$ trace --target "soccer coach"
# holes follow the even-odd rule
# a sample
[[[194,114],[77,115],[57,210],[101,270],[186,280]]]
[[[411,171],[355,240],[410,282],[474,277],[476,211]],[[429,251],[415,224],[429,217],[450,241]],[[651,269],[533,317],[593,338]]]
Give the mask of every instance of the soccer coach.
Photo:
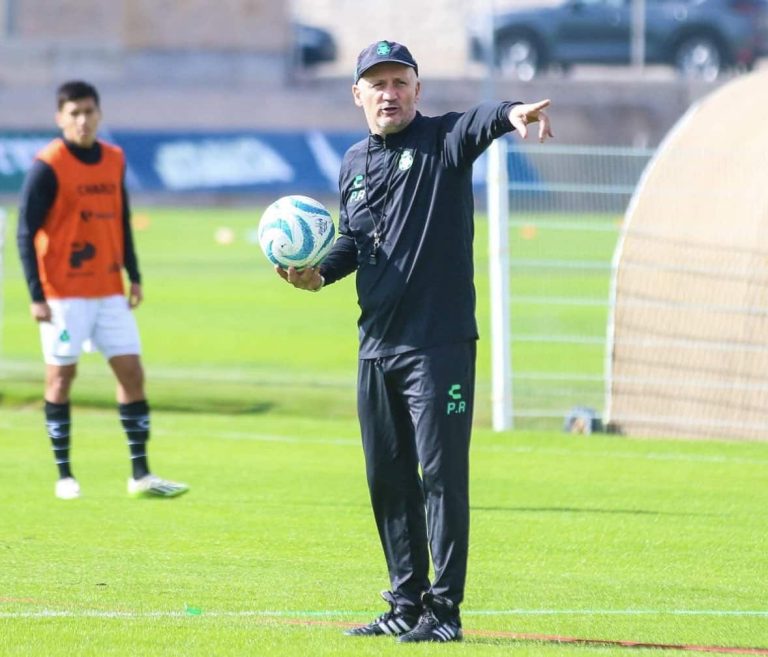
[[[297,288],[316,291],[355,271],[360,316],[359,324],[358,410],[371,502],[388,569],[391,589],[382,594],[391,609],[370,623],[346,632],[352,635],[397,635],[400,642],[455,641],[463,638],[459,608],[464,596],[469,534],[469,449],[473,410],[477,331],[473,261],[474,209],[471,166],[493,140],[516,129],[525,138],[528,123],[539,122],[539,141],[552,136],[545,100],[531,104],[507,102],[481,104],[466,111],[427,118],[417,111],[421,88],[416,61],[405,46],[388,40],[371,44],[358,55],[353,92],[354,103],[363,110],[370,135],[346,151],[339,178],[340,200],[339,239],[318,268],[278,270],[278,275]],[[430,552],[435,577],[429,581]]]

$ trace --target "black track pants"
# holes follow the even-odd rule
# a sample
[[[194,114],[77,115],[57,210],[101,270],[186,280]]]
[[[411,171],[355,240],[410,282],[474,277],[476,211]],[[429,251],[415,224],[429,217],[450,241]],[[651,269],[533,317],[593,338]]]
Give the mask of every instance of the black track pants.
[[[359,361],[358,386],[358,408],[371,502],[387,564],[392,588],[399,604],[416,604],[422,591],[430,590],[459,604],[463,598],[466,575],[469,523],[468,464],[474,395],[476,343],[472,341],[440,346],[377,359]],[[429,557],[431,551],[434,582],[429,584]]]

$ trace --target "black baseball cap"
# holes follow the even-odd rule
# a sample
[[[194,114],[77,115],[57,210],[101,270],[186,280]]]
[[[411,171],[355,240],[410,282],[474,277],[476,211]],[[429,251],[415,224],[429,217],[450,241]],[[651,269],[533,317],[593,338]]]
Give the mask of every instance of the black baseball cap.
[[[377,64],[385,62],[393,62],[402,64],[413,68],[418,76],[418,65],[409,51],[406,47],[396,42],[383,40],[372,43],[363,50],[358,55],[355,73],[355,82],[357,82],[366,71]]]

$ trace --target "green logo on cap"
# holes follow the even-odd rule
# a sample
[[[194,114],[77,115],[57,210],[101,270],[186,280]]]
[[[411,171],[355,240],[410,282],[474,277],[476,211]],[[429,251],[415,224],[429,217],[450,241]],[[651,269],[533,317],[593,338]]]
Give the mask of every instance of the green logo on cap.
[[[378,43],[377,50],[377,55],[385,56],[390,54],[391,50],[390,46],[387,42],[383,41]]]

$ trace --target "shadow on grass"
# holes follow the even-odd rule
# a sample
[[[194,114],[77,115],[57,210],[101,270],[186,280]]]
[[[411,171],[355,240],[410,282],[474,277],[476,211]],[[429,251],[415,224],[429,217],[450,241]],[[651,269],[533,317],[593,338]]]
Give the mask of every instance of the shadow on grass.
[[[234,415],[258,415],[272,412],[279,408],[278,404],[272,401],[254,401],[246,398],[239,400],[230,398],[226,399],[221,399],[197,397],[190,399],[165,399],[161,397],[153,397],[149,395],[149,402],[152,410],[161,412],[217,414]],[[42,391],[32,394],[15,394],[7,395],[0,391],[0,408],[39,408],[42,413],[43,406]],[[98,397],[81,397],[75,391],[72,398],[72,407],[98,410],[109,409],[114,409],[116,403],[114,399]]]
[[[682,643],[667,643],[644,641],[590,638],[567,636],[524,634],[516,634],[500,631],[466,630],[464,642],[474,645],[483,645],[502,646],[510,648],[521,647],[537,647],[543,651],[548,647],[571,647],[575,649],[592,649],[613,650],[617,649],[635,651],[639,649],[643,651],[653,650],[655,655],[672,654],[683,652],[708,653],[730,653],[760,655],[768,655],[768,648],[713,645],[697,645]]]
[[[241,403],[231,400],[221,401],[213,400],[208,403],[202,403],[198,400],[193,404],[187,404],[180,401],[166,402],[151,401],[152,410],[181,413],[218,413],[230,415],[254,415],[265,414],[275,410],[277,405],[268,401],[252,403],[245,400]]]
[[[572,513],[595,514],[619,514],[638,515],[661,516],[716,516],[720,514],[698,513],[694,514],[686,512],[672,512],[642,509],[619,509],[597,508],[559,507],[503,507],[481,506],[473,506],[471,511],[502,512],[543,513]]]
[[[148,400],[152,411],[250,416],[271,414],[296,416],[352,418],[356,417],[355,388],[344,385],[324,385],[320,383],[299,381],[294,384],[261,380],[255,375],[252,380],[228,382],[190,378],[170,380],[155,379],[148,375],[146,386]],[[43,408],[43,376],[15,376],[7,379],[0,374],[0,408]],[[115,382],[110,376],[101,375],[93,377],[81,376],[74,384],[71,399],[74,408],[113,409],[115,405]]]

